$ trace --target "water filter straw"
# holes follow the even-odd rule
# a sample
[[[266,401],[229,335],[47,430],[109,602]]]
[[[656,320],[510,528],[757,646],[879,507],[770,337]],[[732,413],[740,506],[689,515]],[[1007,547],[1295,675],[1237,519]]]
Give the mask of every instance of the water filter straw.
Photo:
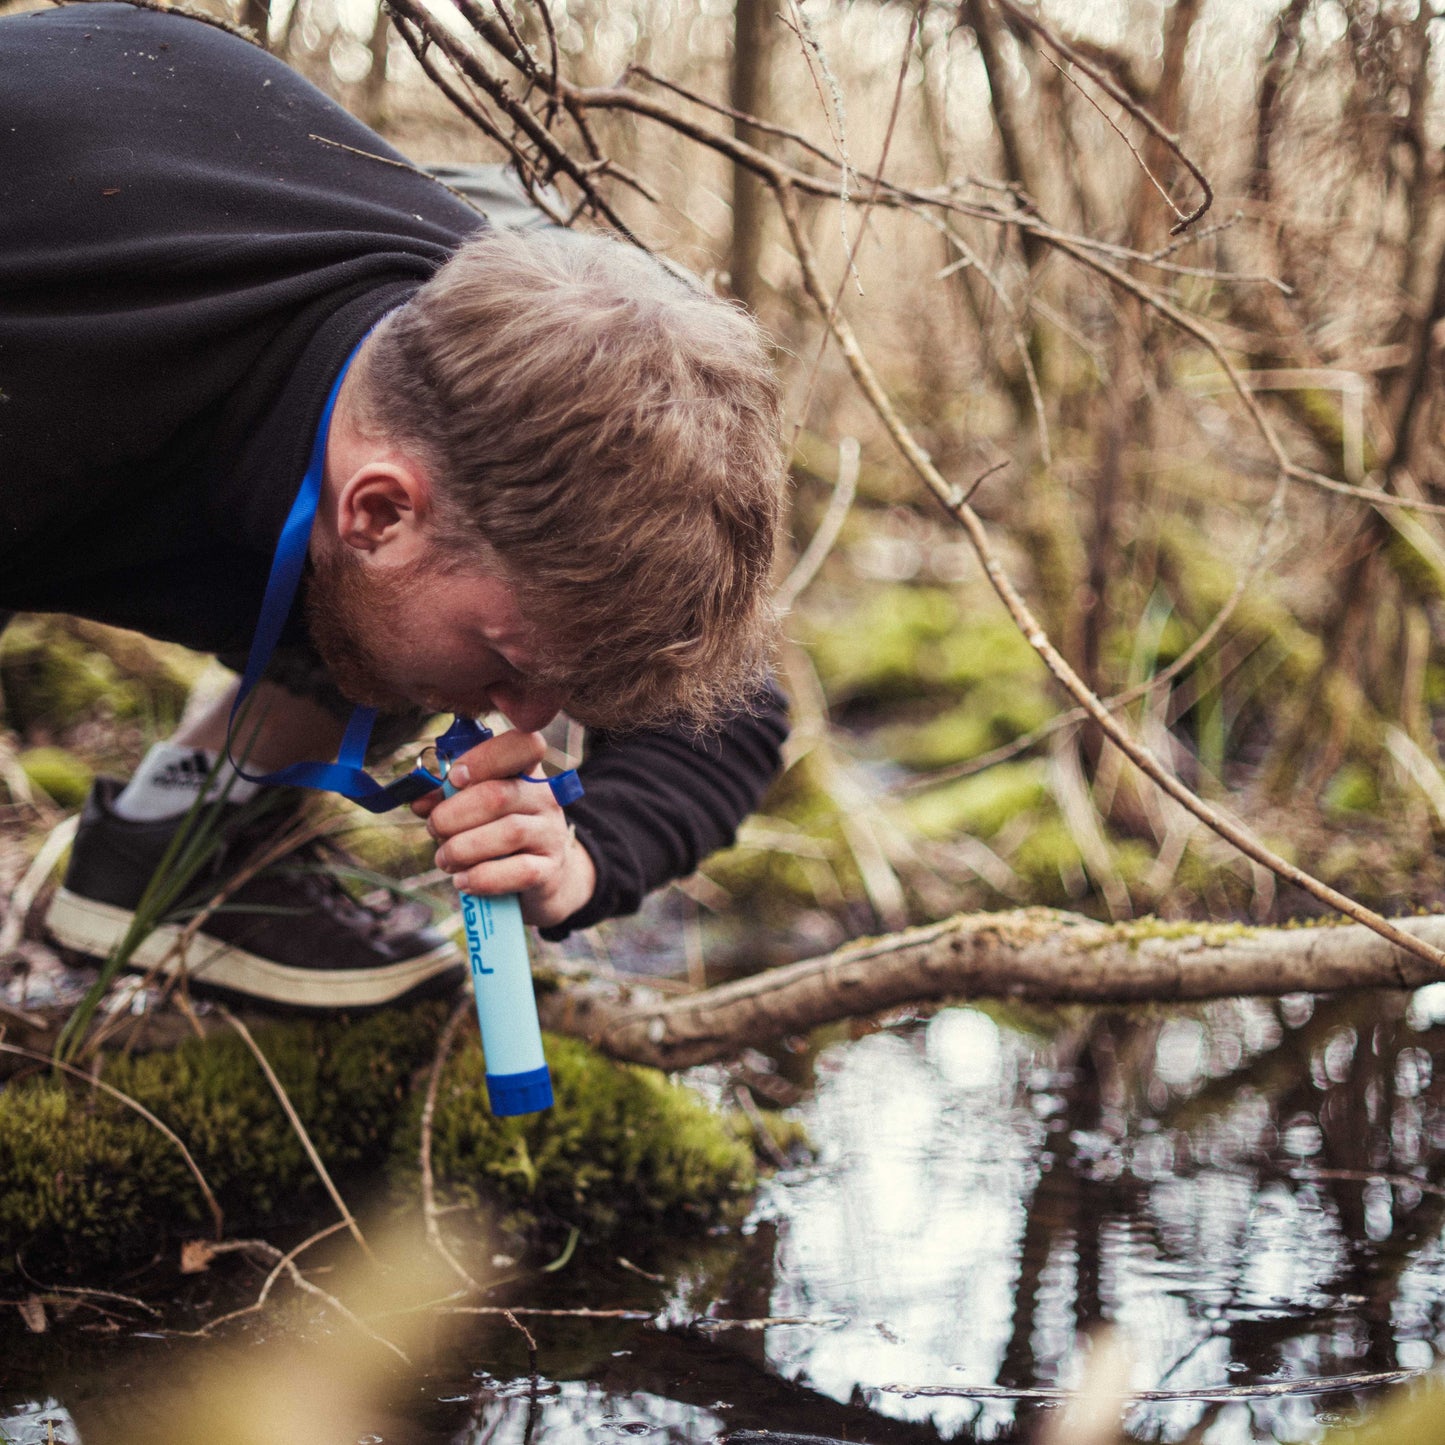
[[[493,1114],[502,1117],[538,1112],[551,1107],[554,1096],[542,1044],[524,925],[517,895],[482,896],[460,893],[463,923],[485,1057],[487,1090]],[[444,767],[479,742],[493,736],[489,728],[459,717],[435,745]],[[443,777],[443,790],[448,797],[458,791]]]

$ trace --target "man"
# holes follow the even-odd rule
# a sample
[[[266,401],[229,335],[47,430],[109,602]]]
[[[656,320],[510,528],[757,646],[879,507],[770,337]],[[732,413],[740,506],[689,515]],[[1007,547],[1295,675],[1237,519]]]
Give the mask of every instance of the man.
[[[277,60],[212,25],[120,4],[93,4],[0,19],[0,610],[74,613],[216,653],[239,667],[264,614],[280,632],[271,669],[246,700],[244,776],[230,770],[234,691],[154,750],[125,789],[103,780],[88,803],[50,927],[64,943],[103,955],[121,938],[194,793],[174,784],[211,770],[229,791],[225,841],[192,890],[208,899],[258,842],[246,796],[287,765],[333,755],[354,702],[418,723],[421,709],[503,714],[514,727],[459,760],[457,797],[421,801],[442,867],[470,892],[519,892],[525,917],[554,937],[636,907],[642,895],[725,843],[775,772],[785,728],[781,701],[764,680],[770,567],[780,512],[777,394],[759,338],[741,314],[620,244],[561,233],[502,234]],[[428,929],[369,914],[312,865],[263,873],[205,924],[203,978],[237,993],[302,1006],[372,1006],[457,977],[457,952]],[[565,818],[547,789],[522,780],[543,755],[539,732],[563,706],[590,729],[583,800]],[[273,582],[290,547],[301,576],[297,606]]]

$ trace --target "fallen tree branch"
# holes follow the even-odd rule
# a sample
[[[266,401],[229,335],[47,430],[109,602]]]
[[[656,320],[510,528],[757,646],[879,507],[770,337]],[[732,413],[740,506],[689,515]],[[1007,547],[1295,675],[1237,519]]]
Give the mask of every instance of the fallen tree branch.
[[[1361,925],[1279,928],[1163,923],[1153,918],[1111,925],[1055,910],[1030,909],[966,916],[860,943],[694,994],[667,998],[614,983],[577,985],[539,999],[546,1028],[582,1037],[612,1057],[671,1070],[726,1058],[762,1041],[806,1032],[821,1025],[903,1006],[975,998],[1087,1003],[1176,1002],[1254,994],[1323,993],[1362,987],[1412,988],[1439,979],[1438,969]],[[1445,914],[1398,919],[1396,927],[1430,946],[1445,945]]]

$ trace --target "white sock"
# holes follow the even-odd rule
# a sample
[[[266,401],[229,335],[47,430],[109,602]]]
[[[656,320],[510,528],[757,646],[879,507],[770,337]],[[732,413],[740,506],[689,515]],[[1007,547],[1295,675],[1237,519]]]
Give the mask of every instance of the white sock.
[[[243,802],[255,795],[259,786],[238,776],[229,760],[216,767],[219,754],[205,749],[180,746],[169,742],[160,742],[152,746],[131,779],[113,803],[113,812],[130,821],[156,821],[180,816],[193,804],[206,782],[207,776],[215,769],[207,794],[208,799],[216,797],[231,779],[228,801]]]

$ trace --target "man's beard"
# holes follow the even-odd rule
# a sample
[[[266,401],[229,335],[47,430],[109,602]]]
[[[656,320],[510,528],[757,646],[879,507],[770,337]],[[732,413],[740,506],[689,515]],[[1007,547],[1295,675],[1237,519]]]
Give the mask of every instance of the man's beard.
[[[314,558],[305,598],[305,618],[309,634],[338,690],[350,701],[385,712],[397,712],[427,704],[429,700],[401,693],[388,676],[385,645],[398,646],[402,605],[426,585],[425,570],[373,579],[361,563],[344,555]]]

